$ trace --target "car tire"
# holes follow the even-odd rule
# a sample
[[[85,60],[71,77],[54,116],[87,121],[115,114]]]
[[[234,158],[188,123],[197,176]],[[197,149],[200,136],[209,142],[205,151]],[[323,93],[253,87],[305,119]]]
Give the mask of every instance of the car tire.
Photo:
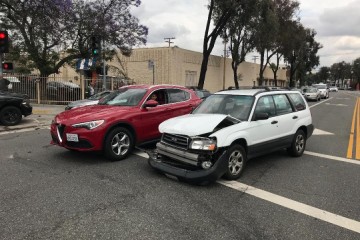
[[[245,166],[247,158],[246,153],[246,152],[243,146],[238,144],[234,144],[228,149],[227,154],[228,167],[226,173],[222,176],[226,179],[229,180],[234,180],[238,179],[241,175]]]
[[[19,124],[22,119],[22,114],[19,108],[18,108],[14,106],[6,106],[8,107],[4,107],[0,112],[0,121],[3,125],[8,126],[13,126]]]
[[[104,145],[104,150],[105,156],[111,160],[112,161],[117,161],[125,159],[130,153],[132,150],[134,146],[134,139],[133,135],[128,129],[121,127],[117,127],[109,132],[106,137]]]
[[[292,142],[291,147],[287,148],[288,153],[292,156],[295,157],[300,157],[303,153],[305,149],[306,145],[306,136],[303,130],[298,130],[295,134]]]

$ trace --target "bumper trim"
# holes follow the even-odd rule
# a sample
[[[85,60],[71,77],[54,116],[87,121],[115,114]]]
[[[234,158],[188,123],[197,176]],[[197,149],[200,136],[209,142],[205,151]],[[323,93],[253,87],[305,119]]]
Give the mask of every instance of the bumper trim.
[[[189,170],[173,166],[161,161],[161,155],[159,159],[158,157],[151,153],[148,153],[149,157],[148,162],[151,167],[161,172],[186,180],[197,183],[207,182],[211,182],[215,181],[223,175],[227,171],[228,165],[226,157],[227,155],[225,150],[223,153],[211,168],[206,170],[205,169],[193,170]]]

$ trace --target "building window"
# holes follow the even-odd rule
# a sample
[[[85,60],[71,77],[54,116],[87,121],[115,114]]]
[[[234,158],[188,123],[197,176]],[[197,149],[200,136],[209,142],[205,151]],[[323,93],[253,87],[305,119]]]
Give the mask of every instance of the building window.
[[[185,86],[197,86],[197,76],[196,78],[197,72],[195,71],[186,71],[185,74]]]

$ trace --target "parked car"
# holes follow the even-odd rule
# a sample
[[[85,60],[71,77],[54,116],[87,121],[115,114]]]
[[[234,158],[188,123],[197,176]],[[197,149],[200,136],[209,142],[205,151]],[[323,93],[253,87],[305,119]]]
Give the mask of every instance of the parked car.
[[[330,92],[338,92],[338,90],[339,90],[337,86],[330,86],[329,89]]]
[[[187,88],[194,90],[196,95],[202,99],[204,99],[211,95],[211,94],[208,90],[204,89],[200,89],[194,86],[187,86]]]
[[[81,90],[80,86],[74,83],[65,81],[48,81],[46,85],[47,97],[51,100],[68,101],[72,101],[80,99],[81,91]]]
[[[329,98],[329,93],[330,91],[327,85],[328,84],[324,84],[320,83],[321,84],[313,84],[312,87],[314,87],[318,89],[319,89],[321,96],[321,98]]]
[[[32,106],[30,105],[30,101],[28,96],[23,94],[16,93],[4,91],[0,91],[0,123],[6,126],[11,126],[16,125],[21,122],[23,116],[27,116],[32,114]]]
[[[75,108],[84,106],[93,105],[97,104],[101,98],[103,98],[112,92],[114,92],[110,90],[106,90],[95,94],[86,99],[74,101],[69,103],[65,108],[65,110],[69,110]]]
[[[251,90],[239,90],[223,91],[213,94],[207,98],[189,115],[172,118],[160,124],[158,129],[162,134],[161,142],[157,143],[155,151],[149,151],[149,163],[151,167],[161,172],[189,181],[204,183],[214,181],[220,177],[232,180],[239,178],[245,167],[247,160],[274,151],[285,148],[294,158],[302,155],[305,149],[307,139],[311,136],[314,128],[309,107],[306,101],[300,92],[287,90],[283,91],[279,90],[273,91],[257,89]]]
[[[171,85],[156,85],[152,86],[142,85],[133,85],[129,86],[125,86],[103,98],[97,105],[86,106],[69,110],[56,115],[51,127],[51,135],[52,139],[51,143],[68,149],[82,151],[103,151],[108,158],[112,160],[120,160],[126,158],[135,146],[144,143],[160,139],[161,134],[159,132],[158,127],[160,123],[170,118],[190,113],[202,101],[193,91],[183,87]],[[157,100],[150,100],[150,96],[156,94]]]
[[[303,89],[303,94],[305,98],[305,99],[309,101],[310,100],[320,101],[321,99],[321,95],[320,90],[314,87],[308,87]]]

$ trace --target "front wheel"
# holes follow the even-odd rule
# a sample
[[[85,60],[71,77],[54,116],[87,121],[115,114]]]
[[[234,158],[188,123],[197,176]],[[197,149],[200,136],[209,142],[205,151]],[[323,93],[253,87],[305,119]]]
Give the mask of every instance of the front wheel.
[[[18,108],[14,106],[8,106],[4,108],[3,108],[0,113],[0,121],[3,125],[8,126],[12,126],[18,124],[22,119],[22,114],[19,108]]]
[[[290,148],[287,149],[288,152],[291,156],[298,157],[302,155],[305,149],[306,145],[306,138],[305,134],[303,130],[298,130],[295,134]]]
[[[243,146],[238,144],[235,144],[229,148],[227,155],[228,167],[227,172],[222,176],[226,179],[230,180],[234,180],[238,179],[241,175],[245,166],[246,161],[247,159],[246,152]]]
[[[107,157],[112,161],[118,161],[124,159],[129,155],[132,150],[134,146],[134,138],[132,133],[127,129],[122,127],[118,127],[110,131],[110,132],[106,137],[104,148],[104,152],[106,156]]]

